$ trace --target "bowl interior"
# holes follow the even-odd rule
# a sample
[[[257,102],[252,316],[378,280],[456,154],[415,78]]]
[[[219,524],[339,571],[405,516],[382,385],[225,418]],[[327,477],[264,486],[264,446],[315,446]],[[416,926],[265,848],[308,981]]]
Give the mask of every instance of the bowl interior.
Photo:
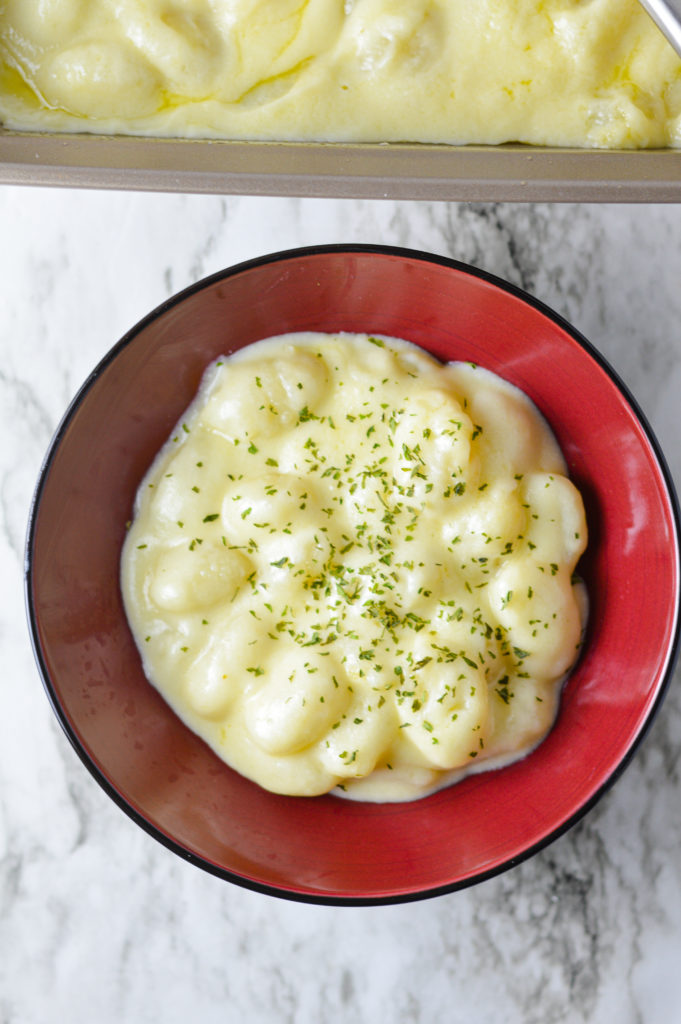
[[[147,318],[116,347],[81,390],[55,438],[37,492],[29,539],[28,604],[36,652],[51,702],[76,749],[103,786],[141,825],[185,857],[242,884],[299,898],[329,902],[373,902],[403,899],[459,887],[509,866],[562,831],[594,801],[628,758],[663,691],[676,640],[679,583],[677,527],[674,499],[647,429],[601,360],[567,326],[519,293],[461,265],[398,251],[334,248],[286,254],[242,266],[194,287]],[[472,360],[498,373],[527,392],[552,425],[586,505],[591,541],[581,567],[590,593],[590,617],[583,657],[565,688],[557,724],[543,744],[529,757],[507,769],[479,775],[425,799],[398,805],[359,804],[332,798],[288,798],[269,794],[231,771],[175,717],[145,679],[123,610],[118,584],[120,551],[138,482],[196,390],[208,362],[263,337],[298,330],[375,332],[409,339],[443,360]]]

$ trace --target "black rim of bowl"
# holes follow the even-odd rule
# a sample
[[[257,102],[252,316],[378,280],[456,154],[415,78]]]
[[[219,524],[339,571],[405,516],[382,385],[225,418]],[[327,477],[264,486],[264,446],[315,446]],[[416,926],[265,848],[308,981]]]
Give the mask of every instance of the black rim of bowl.
[[[33,563],[35,532],[42,494],[46,485],[53,459],[71,419],[94,384],[124,348],[131,344],[147,325],[190,296],[215,283],[261,266],[312,255],[351,253],[390,256],[440,265],[480,279],[518,298],[551,320],[576,341],[605,372],[628,404],[643,430],[653,452],[665,485],[674,526],[675,553],[678,579],[681,520],[678,498],[667,462],[650,424],[626,385],[601,353],[562,316],[522,289],[486,271],[461,261],[427,252],[397,246],[341,243],[288,249],[245,261],[201,279],[161,303],[129,330],[102,358],[72,399],[54,434],[41,467],[29,514],[24,567],[25,602],[33,651],[48,700],[64,732],[81,761],[104,791],[137,825],[172,852],[211,874],[250,890],[297,902],[336,906],[365,906],[398,904],[431,898],[471,887],[507,871],[538,853],[563,835],[587,814],[614,784],[629,764],[649,730],[664,700],[674,672],[680,641],[681,586],[677,586],[674,625],[665,668],[656,697],[629,748],[597,791],[563,823],[515,856],[490,869],[479,872],[467,878],[427,889],[372,896],[343,896],[289,889],[257,881],[225,869],[193,853],[156,827],[130,805],[94,763],[79,741],[57,696],[41,651],[36,613],[32,595]]]

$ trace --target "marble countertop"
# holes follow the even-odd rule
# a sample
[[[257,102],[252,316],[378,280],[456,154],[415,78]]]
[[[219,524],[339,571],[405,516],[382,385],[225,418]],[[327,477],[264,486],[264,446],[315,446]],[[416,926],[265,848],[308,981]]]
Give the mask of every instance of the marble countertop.
[[[678,486],[681,480],[681,206],[454,204],[110,193],[0,187],[0,638],[4,665],[0,682],[0,1023],[26,1024],[182,1021],[314,1024],[385,1021],[496,1024],[667,1024],[681,1017],[681,675],[678,670],[665,703],[644,743],[618,783],[576,827],[531,860],[474,888],[420,903],[374,908],[326,908],[291,903],[237,888],[185,863],[143,833],[98,788],[64,738],[43,693],[26,628],[22,589],[23,548],[29,502],[49,439],[70,399],[96,362],[124,332],[165,297],[215,270],[269,252],[313,243],[364,242],[405,245],[463,259],[520,285],[564,315],[595,344],[629,385],[657,433]]]

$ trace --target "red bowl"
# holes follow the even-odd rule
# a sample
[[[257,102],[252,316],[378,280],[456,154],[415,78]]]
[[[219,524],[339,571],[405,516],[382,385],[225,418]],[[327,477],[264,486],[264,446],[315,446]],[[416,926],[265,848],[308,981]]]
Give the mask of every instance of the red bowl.
[[[285,252],[246,263],[202,281],[162,305],[125,336],[98,366],[74,399],[50,446],[36,491],[29,524],[26,579],[28,613],[36,657],[53,710],[80,757],[107,793],[145,830],[187,860],[242,886],[302,901],[336,904],[387,903],[414,899],[462,888],[513,866],[561,834],[592,806],[628,762],[662,700],[678,644],[679,582],[679,514],[670,476],[652,432],[621,382],[594,349],[557,315],[521,291],[474,268],[430,255],[385,247],[331,246]],[[288,798],[266,792],[229,769],[178,720],[146,680],[124,615],[118,581],[120,551],[138,482],[194,394],[207,363],[266,336],[303,330],[381,333],[410,340],[443,360],[471,360],[499,374],[527,392],[552,425],[586,506],[591,540],[581,568],[590,593],[590,616],[584,654],[565,687],[556,726],[536,752],[510,767],[475,776],[417,802],[381,805],[354,803],[330,797]]]

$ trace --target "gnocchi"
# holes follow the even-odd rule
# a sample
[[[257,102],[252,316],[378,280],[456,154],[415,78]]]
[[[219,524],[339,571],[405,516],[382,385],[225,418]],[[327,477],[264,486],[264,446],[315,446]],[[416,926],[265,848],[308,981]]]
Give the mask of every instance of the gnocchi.
[[[526,396],[490,372],[468,364],[442,365],[408,342],[375,336],[298,334],[261,341],[209,367],[198,395],[141,484],[121,560],[122,595],[147,676],[182,719],[232,767],[271,791],[303,796],[332,792],[369,800],[410,800],[481,769],[524,756],[546,735],[556,715],[562,681],[578,655],[585,618],[584,593],[572,575],[588,540],[584,509],[550,429]]]
[[[6,0],[0,6],[0,123],[18,129],[237,139],[368,142],[483,143],[523,142],[539,145],[609,148],[681,147],[681,61],[636,0],[378,0],[92,0]]]

